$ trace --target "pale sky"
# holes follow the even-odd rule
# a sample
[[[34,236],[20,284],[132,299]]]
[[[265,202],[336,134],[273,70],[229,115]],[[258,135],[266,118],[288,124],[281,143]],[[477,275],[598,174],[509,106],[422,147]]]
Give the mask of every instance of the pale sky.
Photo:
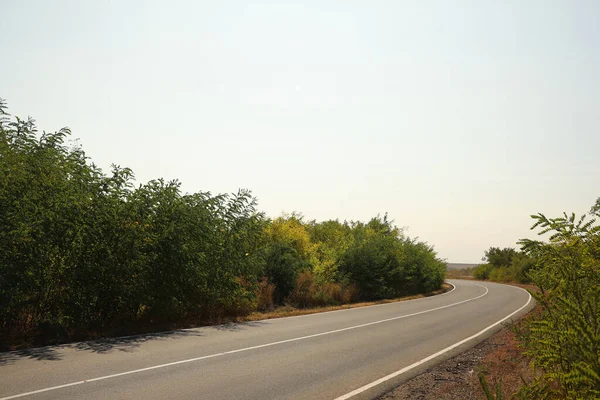
[[[0,97],[6,99],[12,115],[35,117],[40,128],[51,132],[68,125],[90,158],[107,172],[111,163],[132,167],[140,184],[154,178],[180,179],[184,192],[208,191],[218,193],[250,188],[269,217],[298,210],[309,219],[366,219],[385,212],[409,233],[435,246],[439,256],[451,262],[478,262],[489,246],[514,246],[517,239],[531,235],[529,214],[540,212],[553,216],[563,211],[585,213],[600,195],[600,170],[597,159],[600,137],[600,1],[480,1],[316,1],[312,2],[188,1],[52,1],[0,0]]]

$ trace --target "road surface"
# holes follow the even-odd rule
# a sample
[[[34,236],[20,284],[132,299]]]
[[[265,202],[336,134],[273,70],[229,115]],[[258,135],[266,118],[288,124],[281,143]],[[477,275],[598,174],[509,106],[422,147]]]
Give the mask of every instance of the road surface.
[[[527,292],[519,288],[499,284],[456,280],[448,280],[456,287],[446,294],[421,299],[310,315],[243,323],[48,347],[18,352],[0,353],[0,399],[20,398],[43,399],[277,399],[351,399],[371,398],[416,375],[431,365],[474,345],[501,327],[503,318],[517,318],[534,305]]]

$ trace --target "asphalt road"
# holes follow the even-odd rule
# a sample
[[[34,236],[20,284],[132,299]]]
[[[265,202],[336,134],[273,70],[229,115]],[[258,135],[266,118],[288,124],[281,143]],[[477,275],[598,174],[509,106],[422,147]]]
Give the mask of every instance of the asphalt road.
[[[447,358],[479,342],[501,327],[500,321],[508,316],[515,318],[526,312],[533,304],[528,293],[515,287],[491,283],[450,280],[456,289],[443,295],[396,303],[309,315],[114,339],[48,347],[18,352],[0,353],[0,398],[65,399],[305,399],[371,398],[423,371],[430,365]]]

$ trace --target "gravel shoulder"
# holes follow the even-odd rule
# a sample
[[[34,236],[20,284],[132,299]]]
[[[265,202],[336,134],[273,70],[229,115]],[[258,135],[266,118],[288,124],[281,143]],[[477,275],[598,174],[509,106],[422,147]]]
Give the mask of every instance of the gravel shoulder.
[[[385,395],[380,396],[377,400],[422,400],[426,399],[447,400],[470,400],[485,399],[478,377],[479,372],[484,372],[491,388],[498,382],[501,382],[503,394],[508,398],[519,390],[522,383],[521,377],[528,381],[532,378],[532,373],[529,367],[529,361],[517,347],[515,335],[509,328],[505,327],[499,332],[470,349],[429,369],[424,373],[404,383]]]

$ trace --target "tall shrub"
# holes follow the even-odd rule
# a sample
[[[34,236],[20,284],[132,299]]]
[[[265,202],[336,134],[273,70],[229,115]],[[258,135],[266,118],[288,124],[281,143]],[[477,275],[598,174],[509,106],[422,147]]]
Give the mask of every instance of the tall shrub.
[[[540,214],[533,217],[535,221],[533,228],[540,228],[540,234],[551,233],[549,243],[525,239],[520,242],[527,253],[539,259],[541,267],[533,270],[529,273],[531,280],[541,290],[533,295],[542,307],[541,315],[532,319],[520,338],[526,354],[533,356],[533,365],[541,370],[542,374],[530,386],[523,389],[524,396],[543,393],[560,399],[600,398],[600,227],[594,224],[594,219],[586,220],[586,215],[577,220],[574,214],[552,219]]]

